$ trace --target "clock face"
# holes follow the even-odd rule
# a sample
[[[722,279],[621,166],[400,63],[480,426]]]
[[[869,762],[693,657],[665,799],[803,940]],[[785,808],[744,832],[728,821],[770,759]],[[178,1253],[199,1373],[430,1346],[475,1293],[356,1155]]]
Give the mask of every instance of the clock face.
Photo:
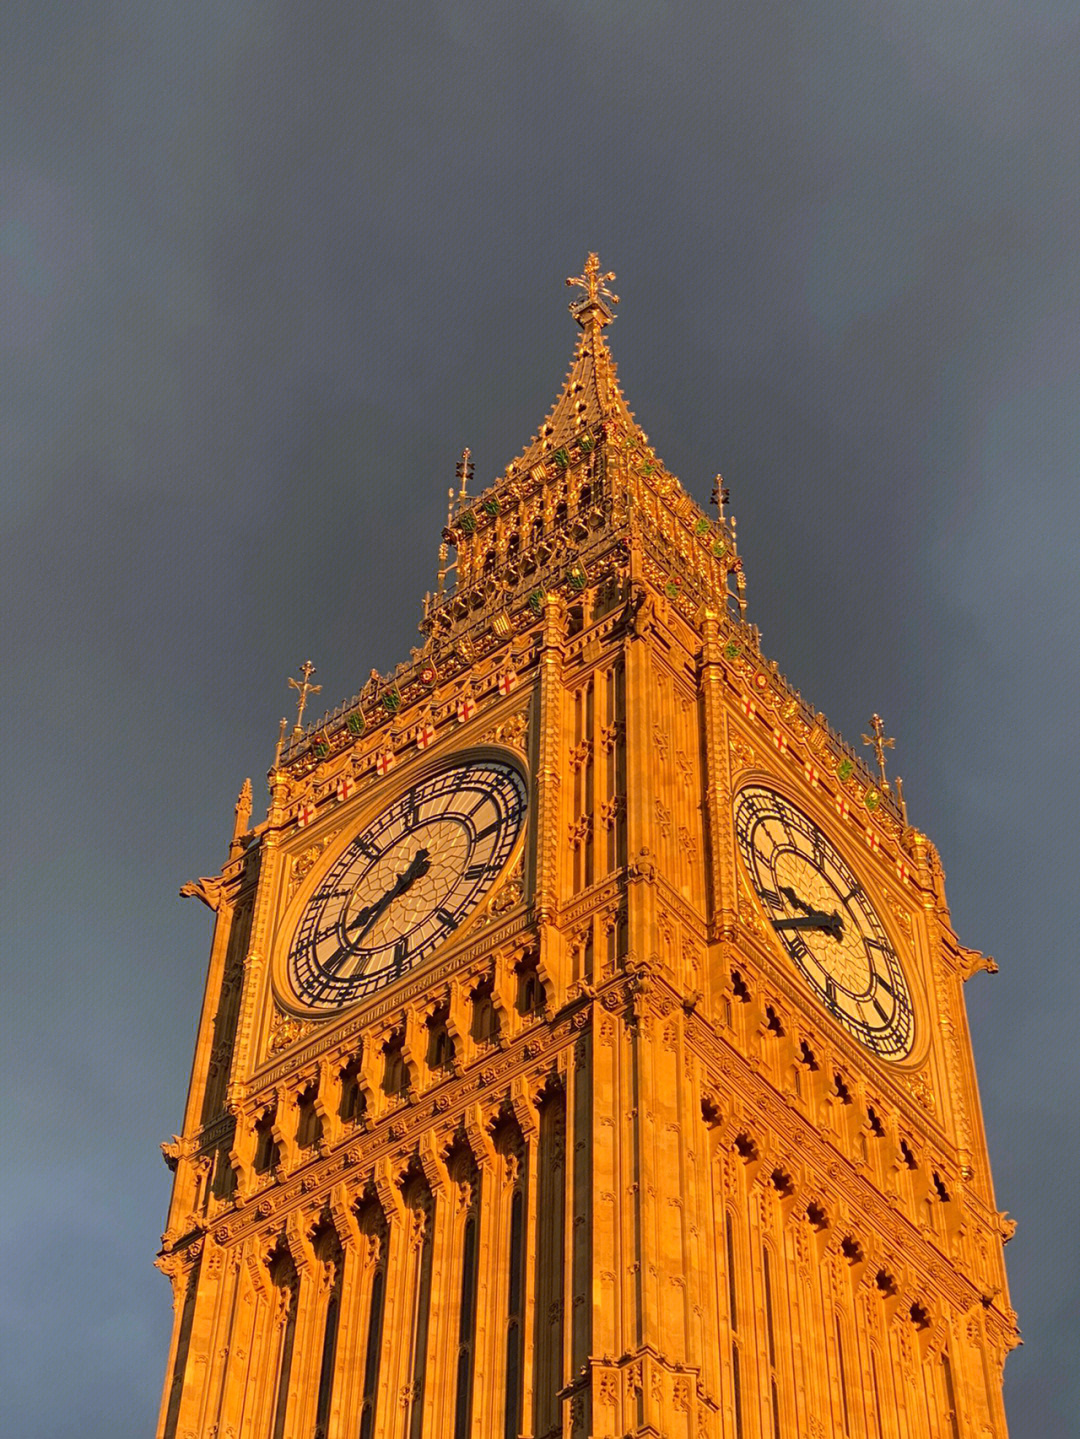
[[[909,990],[899,959],[864,888],[836,847],[811,819],[781,794],[756,784],[740,790],[735,805],[736,830],[742,858],[778,938],[833,1017],[868,1048],[886,1059],[897,1060],[909,1054],[913,1040],[913,1013]]]
[[[295,996],[312,1009],[333,1010],[365,997],[414,968],[450,937],[491,888],[508,861],[525,820],[527,783],[516,766],[489,759],[450,764],[418,781],[378,815],[352,841],[328,871],[306,905],[288,955],[287,972]]]

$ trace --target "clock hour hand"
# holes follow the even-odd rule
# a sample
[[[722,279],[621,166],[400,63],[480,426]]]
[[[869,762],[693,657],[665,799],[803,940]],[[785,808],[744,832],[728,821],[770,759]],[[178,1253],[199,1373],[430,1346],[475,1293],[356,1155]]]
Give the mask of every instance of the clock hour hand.
[[[838,912],[830,914],[810,909],[805,915],[772,921],[774,928],[778,930],[799,930],[808,929],[819,930],[840,941],[843,935],[843,922]]]
[[[396,898],[403,894],[421,877],[428,872],[431,864],[429,850],[421,849],[416,854],[406,870],[380,899],[371,905],[361,909],[346,928],[351,929],[360,928],[360,939]]]
[[[781,893],[792,907],[801,911],[807,917],[817,922],[817,927],[824,928],[838,940],[842,938],[844,926],[841,916],[835,911],[830,915],[824,914],[805,901],[790,887],[782,886]],[[807,928],[812,926],[794,924],[781,921],[782,926],[789,928]],[[826,926],[819,923],[823,919],[829,922]]]

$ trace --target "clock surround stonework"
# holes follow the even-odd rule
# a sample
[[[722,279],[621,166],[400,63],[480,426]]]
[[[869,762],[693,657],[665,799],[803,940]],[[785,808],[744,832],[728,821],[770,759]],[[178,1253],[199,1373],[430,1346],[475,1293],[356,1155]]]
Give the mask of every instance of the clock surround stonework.
[[[1001,1370],[1017,1336],[1001,1255],[1013,1223],[995,1207],[962,992],[964,980],[993,963],[960,944],[950,923],[939,856],[897,799],[767,662],[746,613],[733,524],[704,514],[666,470],[623,400],[604,334],[614,299],[591,256],[573,312],[582,330],[570,372],[550,415],[523,454],[478,497],[466,494],[467,456],[444,536],[439,591],[424,602],[423,644],[408,662],[278,748],[266,821],[252,827],[246,787],[222,873],[184,887],[215,911],[214,940],[182,1133],[162,1147],[175,1180],[159,1264],[172,1281],[175,1317],[158,1431],[162,1439],[716,1439],[1005,1439]],[[523,774],[529,791],[522,837],[447,938],[413,968],[339,1010],[316,1014],[290,989],[286,959],[305,904],[353,840],[419,776],[478,755]],[[903,1055],[878,1054],[834,1018],[784,946],[781,913],[829,964],[833,919],[793,887],[774,912],[753,885],[736,837],[735,798],[751,784],[788,795],[856,873],[903,971],[914,1023]],[[348,910],[349,942],[421,910],[419,845],[388,857],[378,893]]]

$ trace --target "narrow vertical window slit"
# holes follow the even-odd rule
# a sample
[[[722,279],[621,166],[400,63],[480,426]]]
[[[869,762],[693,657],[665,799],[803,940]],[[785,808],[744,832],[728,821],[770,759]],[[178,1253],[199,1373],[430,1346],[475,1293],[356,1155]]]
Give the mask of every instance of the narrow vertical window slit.
[[[850,1434],[850,1421],[846,1374],[840,1319],[838,1314],[835,1319],[835,1329],[839,1382],[842,1400],[844,1433]]]
[[[511,1207],[509,1272],[506,1367],[506,1393],[504,1427],[505,1439],[516,1439],[520,1431],[522,1348],[522,1298],[524,1261],[523,1246],[523,1225],[524,1204],[522,1191],[518,1189],[514,1192]]]
[[[373,1277],[367,1342],[365,1358],[362,1409],[359,1439],[371,1439],[375,1424],[379,1363],[382,1335],[385,1283],[385,1270],[380,1266]]]
[[[465,1222],[463,1238],[462,1281],[459,1327],[455,1407],[454,1439],[468,1439],[471,1415],[472,1356],[475,1315],[476,1265],[476,1220],[471,1214]]]

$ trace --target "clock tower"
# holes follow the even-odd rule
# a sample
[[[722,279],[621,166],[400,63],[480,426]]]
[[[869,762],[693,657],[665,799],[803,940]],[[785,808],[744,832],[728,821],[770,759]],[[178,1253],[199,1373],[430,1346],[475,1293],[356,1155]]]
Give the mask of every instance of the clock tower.
[[[214,936],[183,1131],[162,1148],[175,1180],[159,1264],[172,1280],[175,1316],[158,1435],[174,1439],[1005,1439],[1001,1368],[1017,1338],[1000,1252],[1013,1227],[994,1202],[963,998],[964,980],[993,964],[956,938],[934,844],[908,821],[899,782],[885,776],[883,727],[875,715],[872,772],[765,658],[746,612],[741,560],[718,480],[716,513],[703,513],[667,471],[622,397],[604,333],[617,301],[591,255],[571,308],[581,334],[557,402],[524,452],[476,495],[466,451],[442,539],[439,588],[425,599],[420,649],[313,724],[302,724],[313,670],[304,666],[297,726],[281,736],[270,776],[268,818],[253,826],[246,785],[222,872],[184,887],[215,911]]]

